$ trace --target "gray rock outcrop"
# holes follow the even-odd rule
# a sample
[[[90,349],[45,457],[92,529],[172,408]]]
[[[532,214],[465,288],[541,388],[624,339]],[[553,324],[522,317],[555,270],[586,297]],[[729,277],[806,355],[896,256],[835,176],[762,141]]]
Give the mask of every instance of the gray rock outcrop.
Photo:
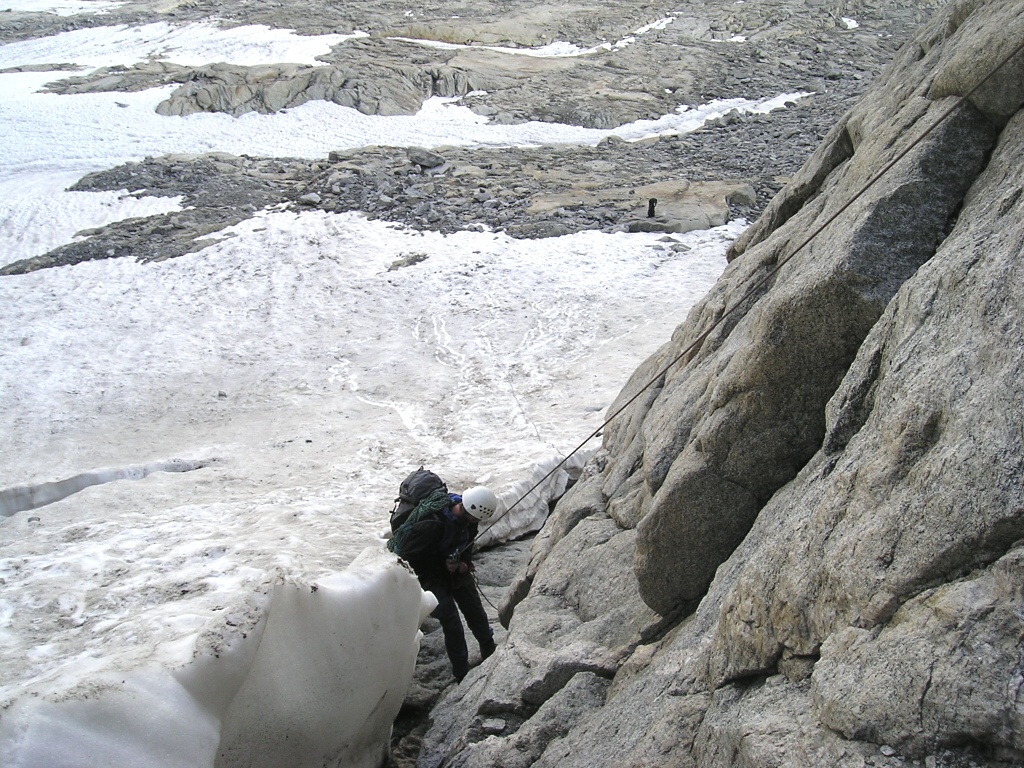
[[[606,429],[603,449],[556,508],[501,609],[509,633],[503,647],[437,706],[419,766],[713,766],[1020,765],[1024,760],[1024,701],[1021,697],[1024,575],[1024,283],[1016,266],[1024,247],[1024,53],[1017,56],[961,104],[976,83],[1024,41],[1024,16],[1015,0],[962,0],[943,8],[901,52],[861,102],[842,119],[739,243],[720,282],[661,350],[639,368],[610,412],[624,408]]]
[[[315,0],[299,5],[240,3],[131,3],[103,15],[53,19],[53,14],[9,12],[0,15],[0,42],[98,23],[136,23],[156,18],[177,23],[215,16],[219,25],[266,24],[308,35],[360,31],[366,33],[335,45],[312,66],[283,63],[261,67],[222,63],[186,67],[156,58],[130,67],[105,67],[86,74],[56,79],[47,88],[57,93],[139,90],[169,84],[180,85],[157,109],[162,114],[276,112],[319,99],[374,115],[414,114],[429,96],[464,97],[463,103],[498,124],[541,120],[605,129],[642,119],[657,119],[678,109],[720,98],[750,98],[811,89],[821,93],[859,92],[864,74],[889,57],[892,39],[940,0],[891,0],[882,4],[836,0],[808,3],[798,0],[767,4],[710,0],[680,4],[661,1],[627,5],[590,2],[512,4],[483,0],[454,4],[435,2],[424,8],[364,1],[341,4]],[[515,56],[507,50],[572,40],[587,56]],[[862,12],[886,22],[884,36],[844,27],[841,14]],[[751,41],[750,46],[728,43],[737,36]],[[66,64],[56,61],[48,68],[63,72]]]
[[[718,566],[742,540],[763,504],[795,475],[821,445],[825,430],[825,407],[866,336],[896,291],[933,254],[997,135],[991,123],[970,105],[960,109],[829,225],[830,231],[793,255],[804,234],[822,227],[912,136],[903,129],[908,124],[930,125],[947,105],[921,97],[878,109],[869,99],[837,126],[798,177],[819,175],[815,166],[824,155],[831,163],[838,144],[849,148],[849,163],[826,177],[818,193],[795,214],[788,227],[773,233],[733,265],[689,324],[695,339],[717,324],[681,372],[670,371],[640,430],[622,438],[642,441],[642,489],[636,572],[645,602],[665,614],[680,602],[702,597]],[[683,332],[663,352],[657,368],[668,365],[691,339]],[[929,66],[923,60],[916,72],[923,91]],[[914,76],[906,66],[889,70],[903,80]],[[861,142],[853,138],[864,123],[873,123]]]

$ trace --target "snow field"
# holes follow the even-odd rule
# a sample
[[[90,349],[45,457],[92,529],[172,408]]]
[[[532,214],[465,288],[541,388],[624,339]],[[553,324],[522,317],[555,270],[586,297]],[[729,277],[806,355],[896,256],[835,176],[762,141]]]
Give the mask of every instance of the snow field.
[[[46,506],[15,512],[0,524],[0,646],[10,662],[0,672],[0,753],[21,766],[210,766],[220,750],[227,765],[372,765],[380,756],[413,669],[421,622],[433,599],[383,549],[380,535],[399,480],[422,462],[443,474],[453,490],[487,482],[510,504],[601,422],[605,409],[635,366],[662,343],[723,269],[725,248],[743,224],[675,237],[594,233],[521,243],[496,233],[421,234],[353,215],[267,211],[213,236],[222,240],[196,254],[150,265],[123,258],[0,278],[0,490],[27,497],[77,477],[107,480]],[[795,98],[722,102],[605,132],[541,123],[497,127],[450,100],[433,99],[415,116],[382,118],[319,102],[274,115],[161,117],[153,111],[170,90],[65,96],[38,92],[61,72],[0,74],[0,258],[6,263],[44,253],[93,226],[178,209],[181,199],[63,191],[82,174],[152,155],[199,152],[316,157],[373,141],[397,146],[593,144],[612,134],[631,140],[692,129],[732,109],[767,111]],[[280,29],[153,25],[91,29],[0,47],[0,67],[69,62],[92,68],[162,56],[179,62],[307,62],[352,35],[300,38]],[[489,533],[498,540],[535,527],[567,478],[560,474]],[[391,265],[413,253],[425,259],[393,271]],[[135,471],[171,466],[196,467],[188,472]],[[25,11],[51,8],[18,0]]]

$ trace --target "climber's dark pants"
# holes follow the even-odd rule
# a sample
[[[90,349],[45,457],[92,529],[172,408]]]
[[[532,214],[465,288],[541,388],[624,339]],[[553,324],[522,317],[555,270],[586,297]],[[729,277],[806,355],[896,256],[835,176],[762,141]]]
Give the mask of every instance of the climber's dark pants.
[[[482,648],[493,643],[492,632],[473,579],[468,574],[456,578],[454,582],[432,583],[429,588],[438,600],[438,605],[431,615],[441,623],[447,654],[451,662],[454,676],[457,680],[461,680],[469,670],[468,651],[463,625],[459,615],[461,611],[471,632]]]

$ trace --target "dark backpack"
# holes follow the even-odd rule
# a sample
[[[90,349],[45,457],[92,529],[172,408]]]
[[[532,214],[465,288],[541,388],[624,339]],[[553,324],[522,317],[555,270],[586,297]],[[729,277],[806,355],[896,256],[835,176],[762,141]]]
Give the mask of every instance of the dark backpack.
[[[393,534],[404,523],[410,514],[421,501],[436,491],[441,490],[448,492],[445,482],[438,475],[421,467],[406,477],[399,486],[399,495],[395,500],[395,506],[391,513],[390,524]]]

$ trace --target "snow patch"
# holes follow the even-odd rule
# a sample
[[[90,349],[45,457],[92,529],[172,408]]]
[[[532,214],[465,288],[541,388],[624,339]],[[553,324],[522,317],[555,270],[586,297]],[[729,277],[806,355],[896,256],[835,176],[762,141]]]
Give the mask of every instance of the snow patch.
[[[120,25],[68,31],[50,37],[9,43],[0,47],[0,68],[72,62],[80,66],[93,68],[117,66],[128,67],[154,58],[186,66],[198,66],[210,63],[224,63],[241,66],[253,66],[270,62],[283,62],[312,65],[321,64],[316,57],[329,53],[332,47],[350,39],[369,36],[364,32],[300,37],[291,30],[274,29],[263,25],[252,25],[228,29],[221,28],[214,22],[199,22],[177,26],[162,21],[138,26]],[[49,73],[49,80],[58,79],[60,74]]]
[[[477,543],[481,548],[516,539],[528,533],[540,530],[547,518],[551,504],[562,496],[570,485],[577,480],[584,466],[594,452],[594,448],[579,450],[567,458],[555,456],[530,467],[522,467],[522,479],[513,484],[499,498],[499,509],[491,524],[481,528]]]
[[[49,13],[60,16],[68,16],[93,13],[101,14],[111,9],[123,6],[127,2],[106,2],[102,0],[44,0],[4,0],[3,5],[5,10],[28,13]]]
[[[11,689],[0,689],[0,704],[8,705],[0,722],[0,752],[23,766],[119,765],[146,768],[225,766],[313,768],[324,764],[373,767],[381,763],[387,750],[391,726],[405,696],[421,640],[419,626],[436,604],[432,595],[422,592],[415,577],[390,554],[373,548],[363,553],[347,570],[311,583],[282,578],[251,604],[244,618],[227,610],[197,628],[195,634],[162,651],[177,657],[176,662],[124,670],[87,656],[72,660],[81,683],[67,690],[42,679],[31,688],[33,694],[11,698]]]

